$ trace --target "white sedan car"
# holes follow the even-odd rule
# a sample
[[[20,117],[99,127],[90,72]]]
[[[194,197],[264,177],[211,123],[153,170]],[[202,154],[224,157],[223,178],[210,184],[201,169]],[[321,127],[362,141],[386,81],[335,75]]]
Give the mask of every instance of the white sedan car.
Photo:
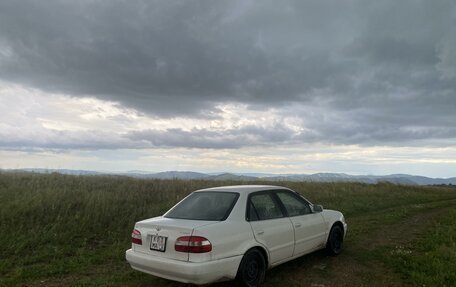
[[[237,286],[259,286],[265,275],[265,270],[319,249],[326,248],[331,255],[338,255],[342,249],[342,243],[346,233],[347,225],[341,212],[323,209],[320,205],[314,205],[297,193],[287,188],[276,186],[243,185],[239,186],[228,186],[198,190],[187,196],[162,216],[137,222],[132,233],[132,248],[126,251],[126,259],[134,269],[157,276],[186,283],[200,284],[237,279]]]

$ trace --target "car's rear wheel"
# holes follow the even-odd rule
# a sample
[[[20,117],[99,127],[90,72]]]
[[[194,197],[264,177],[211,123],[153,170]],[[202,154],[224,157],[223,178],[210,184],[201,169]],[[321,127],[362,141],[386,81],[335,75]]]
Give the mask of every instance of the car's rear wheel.
[[[327,250],[330,255],[335,256],[340,254],[342,250],[343,242],[343,229],[338,225],[334,225],[331,229],[328,239],[326,247]]]
[[[259,250],[255,249],[250,249],[244,256],[241,262],[236,278],[237,284],[236,286],[255,287],[260,285],[263,280],[265,275],[266,265],[265,259],[263,255]]]

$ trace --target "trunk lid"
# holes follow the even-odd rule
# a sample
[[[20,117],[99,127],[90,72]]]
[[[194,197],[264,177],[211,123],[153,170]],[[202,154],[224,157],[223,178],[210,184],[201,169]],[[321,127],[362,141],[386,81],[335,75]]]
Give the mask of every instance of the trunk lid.
[[[144,253],[153,256],[178,260],[185,261],[189,261],[189,254],[184,252],[179,252],[175,251],[175,242],[177,238],[184,236],[191,236],[194,229],[203,226],[216,223],[215,221],[208,221],[192,220],[158,217],[136,222],[135,229],[141,231],[142,245],[132,244],[133,251]],[[166,242],[164,250],[153,250],[162,246],[163,242]]]

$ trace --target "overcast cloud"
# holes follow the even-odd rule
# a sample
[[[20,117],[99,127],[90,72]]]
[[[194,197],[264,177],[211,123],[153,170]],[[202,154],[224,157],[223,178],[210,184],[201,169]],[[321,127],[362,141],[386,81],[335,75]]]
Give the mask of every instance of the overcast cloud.
[[[456,4],[453,0],[419,1],[85,1],[7,1],[0,1],[0,146],[6,149],[40,148],[57,149],[134,149],[167,148],[228,149],[305,144],[376,146],[415,146],[455,147],[456,137]],[[95,105],[99,108],[87,114]]]

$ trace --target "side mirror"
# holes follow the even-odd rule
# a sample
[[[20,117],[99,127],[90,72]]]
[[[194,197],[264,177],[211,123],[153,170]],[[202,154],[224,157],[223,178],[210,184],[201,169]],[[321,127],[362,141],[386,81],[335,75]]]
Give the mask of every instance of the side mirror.
[[[323,211],[323,207],[324,206],[315,204],[314,206],[313,204],[313,211],[316,212],[321,212]]]

